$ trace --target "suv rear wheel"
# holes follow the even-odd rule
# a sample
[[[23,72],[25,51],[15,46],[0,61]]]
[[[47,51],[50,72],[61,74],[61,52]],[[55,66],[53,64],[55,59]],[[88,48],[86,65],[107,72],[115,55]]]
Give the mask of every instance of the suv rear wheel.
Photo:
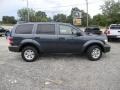
[[[96,61],[100,59],[102,55],[102,50],[99,46],[95,45],[90,47],[89,47],[87,51],[87,55],[88,59],[92,61]]]
[[[22,58],[26,61],[29,62],[35,61],[38,57],[38,53],[36,49],[34,47],[28,46],[24,48],[23,49],[21,53]]]

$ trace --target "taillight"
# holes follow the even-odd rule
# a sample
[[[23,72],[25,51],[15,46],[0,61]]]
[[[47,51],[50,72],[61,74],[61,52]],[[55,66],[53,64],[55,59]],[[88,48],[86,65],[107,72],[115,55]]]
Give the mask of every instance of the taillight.
[[[8,42],[11,46],[13,43],[13,37],[8,37]]]
[[[110,34],[110,31],[107,31],[107,34]]]

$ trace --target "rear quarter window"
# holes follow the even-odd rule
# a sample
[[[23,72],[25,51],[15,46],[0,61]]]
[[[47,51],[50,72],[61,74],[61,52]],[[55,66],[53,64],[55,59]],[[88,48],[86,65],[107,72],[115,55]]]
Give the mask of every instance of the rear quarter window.
[[[18,34],[32,34],[33,26],[35,25],[31,24],[25,24],[23,25],[18,25],[16,28],[15,33]]]

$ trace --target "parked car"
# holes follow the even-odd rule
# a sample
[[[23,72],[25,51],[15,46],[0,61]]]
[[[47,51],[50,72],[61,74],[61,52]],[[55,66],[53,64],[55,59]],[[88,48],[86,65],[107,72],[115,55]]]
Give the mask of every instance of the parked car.
[[[4,28],[0,27],[0,36],[5,35],[6,30]]]
[[[70,24],[62,23],[58,23],[44,22],[42,23],[29,23],[19,24],[15,25],[11,32],[9,39],[9,45],[10,43],[9,49],[10,51],[17,52],[21,52],[21,55],[24,60],[30,62],[36,60],[41,53],[70,53],[81,54],[85,53],[89,59],[93,61],[98,60],[101,58],[103,52],[105,53],[110,51],[110,47],[107,42],[107,37],[104,35],[100,36],[96,35],[89,35],[85,33],[79,29],[74,26],[73,26]]]
[[[102,31],[99,30],[101,29],[97,26],[89,26],[91,27],[86,27],[85,32],[89,34],[92,34],[90,33],[95,34],[102,34]]]
[[[120,24],[111,24],[105,32],[105,33],[110,41],[111,38],[112,39],[120,39]]]

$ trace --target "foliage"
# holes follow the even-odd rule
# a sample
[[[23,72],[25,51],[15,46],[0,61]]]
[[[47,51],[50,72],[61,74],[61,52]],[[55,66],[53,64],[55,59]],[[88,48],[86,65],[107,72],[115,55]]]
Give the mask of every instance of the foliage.
[[[107,19],[106,25],[107,23],[108,25],[112,23],[120,23],[120,16],[119,18],[120,14],[120,3],[118,2],[113,1],[115,0],[106,0],[104,4],[104,5],[101,6],[102,12],[103,14]]]
[[[107,17],[105,15],[99,14],[94,16],[93,17],[92,23],[93,25],[106,26],[107,24]]]
[[[15,24],[16,22],[15,17],[11,16],[3,16],[2,19],[2,23],[7,24]]]
[[[82,26],[86,26],[87,14],[85,11],[78,9],[80,8],[75,7],[71,9],[71,11],[70,15],[66,16],[67,15],[60,13],[62,14],[58,14],[53,16],[53,20],[49,17],[47,17],[46,13],[42,11],[36,11],[32,9],[25,8],[19,9],[17,13],[19,17],[19,20],[24,21],[28,21],[28,11],[29,13],[29,21],[32,22],[46,22],[50,21],[49,22],[53,21],[58,22],[70,23],[73,24],[73,17],[74,11],[81,11],[82,13]],[[106,26],[113,23],[120,23],[120,2],[116,2],[115,0],[105,0],[104,4],[101,6],[102,14],[98,14],[92,17],[94,18],[91,19],[90,15],[88,15],[89,17],[89,25],[93,25],[91,24],[95,25]],[[2,21],[2,23],[11,24],[17,23],[16,22],[16,21],[14,17],[12,16],[3,16]]]
[[[23,8],[23,9],[18,10],[18,12],[17,13],[20,18],[21,21],[28,21],[28,11],[29,13],[29,21],[32,22],[47,22],[48,20],[47,16],[45,12],[39,11],[36,12],[32,9]]]
[[[81,18],[82,22],[82,26],[86,26],[87,22],[86,24],[87,20],[87,12],[86,14],[84,10],[80,10],[79,8],[75,7],[76,8],[72,8],[71,13],[72,17],[74,13],[74,11],[80,11],[82,14],[82,20]],[[91,24],[91,18],[89,14],[88,17],[89,24]]]
[[[23,8],[19,10],[18,11],[17,13],[20,18],[21,21],[27,21],[28,19],[28,13],[29,11],[30,22],[32,19],[33,17],[34,19],[35,11],[32,9]]]
[[[70,16],[67,16],[66,22],[69,23],[73,24],[73,19],[72,15],[68,15]]]
[[[80,8],[74,7],[76,8],[72,8],[71,11],[70,15],[68,16],[67,16],[63,14],[58,14],[53,16],[53,20],[57,22],[64,22],[73,24],[73,17],[74,11],[81,11],[82,13],[82,26],[86,26],[86,21],[87,23],[86,19],[87,21],[86,17],[87,19],[87,13],[86,13],[82,10],[78,9]],[[89,24],[91,24],[91,18],[89,14]]]
[[[67,17],[67,16],[63,14],[58,14],[53,16],[53,20],[56,22],[64,22],[65,24]]]

